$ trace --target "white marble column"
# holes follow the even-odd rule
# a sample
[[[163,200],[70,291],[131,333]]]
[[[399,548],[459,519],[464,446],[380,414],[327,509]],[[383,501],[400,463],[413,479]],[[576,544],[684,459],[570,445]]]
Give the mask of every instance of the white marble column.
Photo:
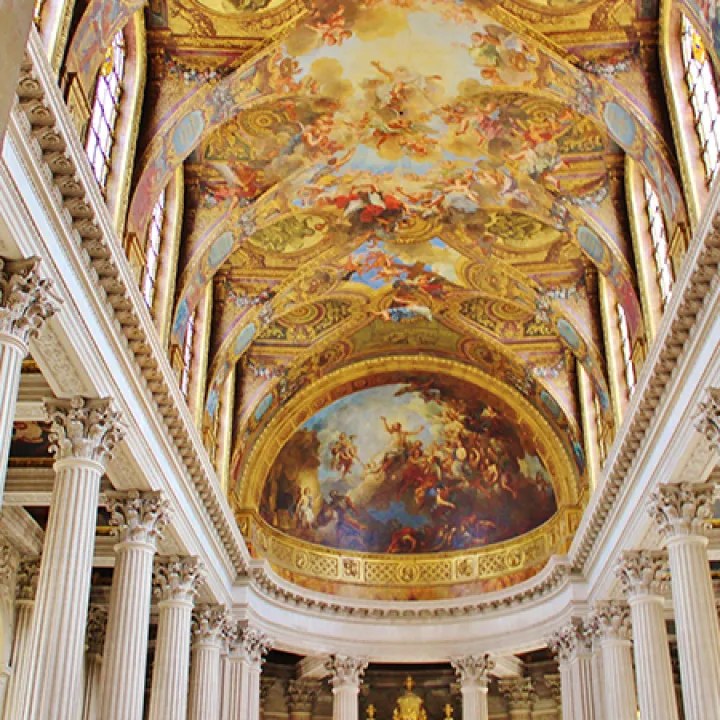
[[[664,614],[664,588],[669,582],[668,559],[666,552],[650,551],[631,551],[624,553],[616,571],[623,584],[631,613],[633,632],[633,643],[639,704],[641,717],[656,720],[678,720],[678,710],[675,692],[669,643]]]
[[[142,720],[143,714],[152,585],[153,564],[157,543],[168,520],[168,505],[159,492],[146,492],[108,493],[108,506],[111,524],[119,528],[119,541],[115,546],[116,562],[113,574],[106,641],[101,682],[100,718],[116,720]]]
[[[188,703],[191,623],[195,596],[203,574],[202,566],[197,557],[173,558],[155,560],[155,593],[159,600],[158,606],[159,614],[149,713],[149,720],[186,720]]]
[[[88,615],[85,669],[85,689],[82,716],[82,720],[100,720],[100,710],[101,671],[103,663],[103,650],[105,642],[108,614],[107,608],[100,606],[91,606]]]
[[[11,674],[6,701],[4,720],[27,720],[29,713],[29,696],[28,689],[34,657],[32,639],[32,620],[41,559],[34,558],[21,561],[17,573],[17,587],[16,612],[11,667]]]
[[[684,483],[679,485],[661,485],[652,496],[650,512],[658,524],[668,550],[671,573],[671,583],[686,720],[706,720],[710,718],[720,718],[720,632],[711,579],[707,547],[708,539],[705,533],[712,514],[713,485]]]
[[[100,482],[108,458],[124,434],[108,399],[86,399],[77,397],[70,400],[46,400],[49,418],[52,422],[52,449],[56,454],[55,470],[56,474],[44,544],[33,622],[33,634],[37,638],[34,669],[30,685],[31,720],[77,720],[80,711],[85,633],[87,618]]]
[[[495,664],[490,658],[488,654],[453,658],[450,661],[459,679],[462,697],[462,720],[489,720],[488,699],[489,672],[494,668]]]
[[[12,651],[15,621],[16,596],[17,592],[17,574],[20,561],[20,554],[6,538],[0,536],[0,717],[2,717],[6,700],[11,670]]]
[[[593,695],[591,637],[582,621],[575,619],[554,634],[549,640],[548,645],[558,658],[561,680],[562,704],[562,715],[565,720],[605,720],[605,718],[596,718]]]
[[[637,720],[637,700],[632,659],[630,612],[627,604],[622,601],[613,600],[595,604],[589,623],[598,639],[601,653],[604,681],[604,710],[607,717],[616,720]]]
[[[221,702],[221,656],[229,622],[227,609],[222,606],[202,606],[195,611],[192,628],[191,665],[190,688],[188,720],[220,720]]]
[[[28,354],[30,340],[36,336],[45,320],[54,314],[57,304],[52,293],[52,282],[39,278],[38,269],[41,261],[37,258],[12,261],[0,257],[0,507],[2,502],[20,378],[22,361]]]
[[[259,720],[260,710],[260,677],[263,660],[272,643],[268,637],[259,631],[249,626],[237,626],[230,634],[230,653],[226,664],[224,696],[223,720]]]
[[[320,680],[304,678],[306,679],[291,679],[288,683],[286,695],[286,701],[289,714],[289,720],[312,720],[313,709],[315,701],[319,692],[321,684]]]
[[[532,716],[532,707],[537,698],[532,679],[528,677],[518,677],[501,680],[499,685],[500,691],[504,696],[508,707],[510,720],[531,720]]]
[[[327,663],[327,668],[331,675],[331,682],[333,694],[333,720],[359,720],[359,709],[358,698],[361,680],[368,664],[367,658],[356,658],[340,655],[333,655]]]

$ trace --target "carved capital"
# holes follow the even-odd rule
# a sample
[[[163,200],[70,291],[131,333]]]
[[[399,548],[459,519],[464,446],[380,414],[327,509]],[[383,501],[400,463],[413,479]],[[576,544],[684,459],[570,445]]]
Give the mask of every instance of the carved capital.
[[[557,705],[560,706],[561,704],[562,689],[561,682],[561,676],[558,672],[554,674],[547,674],[543,676],[543,681],[550,692]]]
[[[6,538],[0,536],[0,592],[6,600],[13,600],[16,595],[18,578],[18,570],[20,563],[20,555],[16,548],[8,542]]]
[[[561,628],[552,635],[548,641],[548,647],[557,657],[559,662],[564,663],[570,662],[576,658],[578,654],[587,653],[591,652],[592,647],[590,634],[587,627],[578,619],[574,619],[570,622]]]
[[[203,566],[197,557],[172,557],[156,559],[154,569],[154,594],[162,602],[192,602],[197,592],[197,588],[203,578]]]
[[[651,595],[661,596],[667,592],[670,578],[667,552],[661,551],[640,550],[642,551],[624,551],[616,568],[616,573],[622,583],[626,594],[628,598]]]
[[[17,573],[17,592],[16,596],[18,600],[34,601],[35,599],[39,577],[40,565],[40,557],[24,559],[20,562]]]
[[[86,636],[87,652],[91,654],[102,655],[103,653],[108,616],[107,607],[94,605],[89,607]]]
[[[500,692],[504,695],[510,710],[520,710],[531,709],[537,698],[532,679],[528,677],[520,677],[500,680],[499,686]]]
[[[169,521],[169,504],[161,492],[145,492],[141,493],[135,490],[124,492],[111,492],[107,494],[107,507],[110,513],[110,524],[119,528],[120,542],[125,543],[145,543],[156,546],[158,540],[162,539],[162,532]]]
[[[239,624],[231,630],[230,639],[230,646],[231,656],[241,660],[260,669],[264,661],[266,655],[273,645],[273,641],[266,635],[260,631],[246,624]]]
[[[491,660],[489,654],[470,656],[451,658],[450,662],[458,677],[463,688],[468,687],[479,686],[483,688],[487,688],[488,682],[488,674],[495,666],[495,662]]]
[[[45,403],[48,420],[52,422],[50,437],[51,442],[50,451],[55,454],[58,460],[75,458],[90,460],[103,464],[111,457],[115,446],[124,439],[125,431],[119,420],[119,413],[110,409],[110,399],[89,399],[77,396],[70,400],[64,399],[46,399]]]
[[[326,669],[330,672],[331,676],[330,682],[334,688],[348,686],[359,687],[363,675],[368,665],[368,659],[364,657],[355,658],[342,655],[332,655],[326,664]]]
[[[681,483],[661,485],[652,493],[648,509],[651,516],[658,524],[661,532],[667,539],[676,536],[697,534],[702,536],[709,527],[709,523],[713,513],[713,503],[714,485],[708,484]]]
[[[291,713],[312,713],[314,704],[321,687],[321,683],[319,680],[305,679],[298,680],[292,679],[288,683],[286,693],[287,706]]]
[[[204,605],[196,608],[193,615],[192,630],[193,638],[194,642],[202,643],[209,642],[222,643],[227,634],[229,626],[229,615],[226,607],[221,605]]]
[[[706,399],[699,404],[698,411],[695,417],[695,427],[705,438],[710,449],[716,452],[720,452],[720,388],[708,388]]]
[[[600,641],[607,640],[629,640],[631,636],[631,624],[629,608],[625,601],[611,600],[596,603],[589,619],[588,624],[592,632]]]
[[[0,258],[0,332],[15,337],[25,346],[36,337],[44,322],[56,312],[61,301],[52,292],[53,281],[40,278],[38,271],[41,261],[37,258],[16,261]]]
[[[276,684],[277,678],[264,675],[261,678],[260,694],[261,706],[261,710],[263,709],[271,691]]]

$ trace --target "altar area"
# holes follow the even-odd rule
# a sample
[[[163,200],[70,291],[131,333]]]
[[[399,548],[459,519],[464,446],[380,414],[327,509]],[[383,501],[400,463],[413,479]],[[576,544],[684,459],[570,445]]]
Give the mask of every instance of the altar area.
[[[413,691],[415,684],[412,676],[408,675],[404,685],[405,690],[403,694],[398,697],[396,702],[396,706],[392,714],[392,720],[434,720],[434,718],[429,718],[424,704],[424,700]],[[377,710],[373,704],[369,704],[366,711],[366,720],[382,720],[377,714]],[[446,703],[443,709],[443,720],[453,720],[454,707],[449,703]]]

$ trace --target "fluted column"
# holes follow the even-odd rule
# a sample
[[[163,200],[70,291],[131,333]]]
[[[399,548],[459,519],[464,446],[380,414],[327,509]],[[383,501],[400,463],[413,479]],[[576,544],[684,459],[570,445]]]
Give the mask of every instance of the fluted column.
[[[599,641],[601,650],[604,681],[604,710],[607,717],[616,720],[637,720],[637,701],[632,660],[632,644],[630,640],[631,630],[629,609],[626,603],[614,600],[596,604],[590,619],[590,624]]]
[[[193,605],[198,586],[202,578],[202,566],[197,557],[174,558],[160,559],[155,562],[155,593],[158,598],[159,615],[149,714],[149,720],[186,720],[189,684],[190,640]]]
[[[460,683],[462,698],[462,720],[489,720],[488,699],[489,672],[494,668],[495,664],[490,658],[488,654],[482,655],[451,658],[451,664],[457,675]]]
[[[639,704],[641,717],[656,720],[678,720],[678,710],[674,687],[671,657],[664,613],[664,587],[669,582],[668,559],[666,552],[648,551],[624,552],[617,571],[623,584],[630,607],[633,631],[633,642]]]
[[[8,459],[19,386],[22,362],[28,353],[30,341],[37,335],[45,320],[54,314],[58,305],[52,293],[52,282],[41,279],[38,273],[40,262],[38,258],[16,261],[0,258],[0,507],[4,491]]]
[[[221,700],[221,654],[229,623],[227,609],[222,606],[204,606],[197,609],[194,616],[192,628],[191,669],[188,720],[220,720]]]
[[[0,718],[2,716],[4,709],[11,671],[11,664],[13,639],[15,620],[15,611],[17,584],[17,574],[20,558],[18,551],[4,538],[0,537]]]
[[[358,720],[359,714],[358,698],[361,680],[368,664],[367,658],[355,658],[339,655],[333,655],[327,663],[327,668],[331,675],[331,682],[333,694],[333,720]]]
[[[88,616],[86,656],[85,685],[82,720],[100,720],[100,705],[101,671],[103,663],[103,655],[108,617],[107,608],[99,606],[91,606]]]
[[[85,632],[87,618],[100,480],[113,449],[123,436],[117,413],[110,410],[110,401],[75,397],[71,400],[46,401],[49,417],[52,422],[52,449],[56,454],[55,479],[41,565],[32,631],[37,637],[35,666],[30,685],[32,720],[77,720],[80,710]]]
[[[101,681],[100,719],[105,720],[142,720],[143,712],[152,585],[153,562],[157,543],[168,520],[168,505],[159,492],[130,492],[108,494],[108,507],[111,524],[119,529],[119,541],[115,546],[116,562],[113,574],[106,641]]]
[[[313,707],[320,688],[320,681],[311,679],[291,679],[288,683],[286,696],[289,715],[289,720],[312,720]]]
[[[29,715],[29,685],[34,659],[32,629],[32,620],[40,568],[40,558],[34,558],[21,561],[17,573],[17,588],[16,611],[11,667],[12,671],[6,700],[4,720],[26,720]]]
[[[561,680],[562,704],[562,715],[565,720],[606,720],[595,715],[593,695],[591,638],[584,624],[577,618],[557,631],[550,639],[548,645],[558,658]]]
[[[223,720],[259,720],[260,702],[260,676],[264,657],[273,643],[266,635],[249,626],[238,626],[230,632],[230,652],[226,666],[224,696]]]
[[[671,574],[671,581],[686,720],[706,720],[720,717],[720,634],[713,593],[707,548],[708,539],[705,534],[708,522],[712,515],[713,486],[684,483],[679,485],[661,485],[651,498],[650,513],[658,523],[668,551]]]

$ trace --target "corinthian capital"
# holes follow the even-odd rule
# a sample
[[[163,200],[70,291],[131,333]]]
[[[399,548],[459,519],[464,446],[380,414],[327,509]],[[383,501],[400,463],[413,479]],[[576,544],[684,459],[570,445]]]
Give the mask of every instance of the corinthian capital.
[[[505,697],[510,710],[527,710],[531,709],[533,703],[537,700],[537,696],[532,679],[528,677],[518,677],[516,678],[505,679],[500,682],[500,691]]]
[[[695,427],[705,438],[710,448],[716,452],[720,452],[720,388],[709,388],[707,394],[706,400],[700,403],[698,408],[698,412],[695,418]]]
[[[135,490],[124,492],[112,492],[107,494],[107,507],[110,513],[110,524],[119,528],[120,542],[145,543],[155,546],[158,540],[162,539],[162,533],[169,520],[169,505],[161,492],[145,492],[141,493]]]
[[[48,420],[52,422],[50,437],[52,444],[50,449],[56,456],[58,460],[73,458],[91,460],[102,463],[111,457],[115,446],[124,439],[125,432],[119,420],[119,413],[110,409],[110,399],[89,399],[77,396],[70,400],[64,399],[46,399],[45,403]]]
[[[588,624],[592,632],[602,640],[628,640],[631,636],[631,626],[629,608],[625,601],[611,600],[596,604],[590,616]]]
[[[489,672],[495,667],[495,662],[491,660],[489,654],[479,655],[452,658],[450,661],[463,687],[480,686],[487,689]]]
[[[26,346],[30,340],[36,337],[43,323],[55,313],[60,302],[52,291],[52,284],[50,280],[40,278],[38,270],[41,261],[37,258],[16,261],[0,258],[0,332],[15,337]]]
[[[108,617],[108,612],[106,607],[94,605],[89,607],[86,636],[87,650],[89,654],[102,655],[104,646]]]
[[[313,707],[317,696],[321,688],[321,681],[312,679],[292,679],[288,682],[286,694],[286,699],[288,707],[291,713],[312,713]]]
[[[199,643],[214,643],[218,644],[222,643],[227,634],[229,626],[229,615],[226,607],[221,605],[204,605],[195,609],[193,617],[192,627],[193,641]]]
[[[624,551],[616,568],[616,573],[623,585],[626,594],[629,598],[650,595],[662,596],[665,592],[670,578],[667,552],[661,551],[640,550],[642,551]]]
[[[591,636],[587,628],[581,620],[574,619],[551,635],[547,643],[548,647],[558,658],[559,662],[564,663],[570,662],[579,654],[585,652],[590,653],[592,648]]]
[[[4,538],[0,538],[0,591],[7,600],[14,599],[16,592],[18,567],[20,563],[20,556],[17,550]]]
[[[17,573],[17,600],[34,601],[38,583],[40,567],[40,557],[21,560]]]
[[[364,657],[355,658],[342,655],[332,655],[326,664],[326,668],[331,674],[331,683],[334,688],[348,686],[359,687],[363,675],[368,665],[368,659]]]
[[[231,655],[253,666],[260,668],[267,653],[271,648],[273,644],[272,640],[265,634],[249,625],[240,622],[231,632]]]
[[[198,586],[204,577],[202,564],[198,557],[171,557],[156,560],[154,570],[155,595],[161,602],[168,601],[191,602],[197,593]]]
[[[652,518],[658,523],[661,533],[667,538],[681,535],[704,534],[709,525],[713,512],[713,498],[714,486],[710,484],[681,483],[660,485],[651,496],[649,506],[649,512]]]

